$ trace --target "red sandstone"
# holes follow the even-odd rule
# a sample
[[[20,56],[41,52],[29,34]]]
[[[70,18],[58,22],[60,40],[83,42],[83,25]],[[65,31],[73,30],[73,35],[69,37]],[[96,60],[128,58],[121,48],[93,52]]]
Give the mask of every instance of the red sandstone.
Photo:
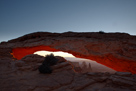
[[[136,90],[136,76],[131,74],[127,72],[129,72],[136,74],[136,36],[132,36],[124,33],[107,33],[103,34],[95,33],[75,33],[71,32],[59,34],[60,33],[55,33],[37,32],[39,33],[34,33],[26,35],[23,36],[16,39],[11,40],[7,42],[2,42],[0,45],[0,64],[1,72],[0,70],[1,78],[1,86],[0,88],[4,91],[9,90],[8,88],[10,88],[10,90],[20,90],[22,89],[22,91],[31,90],[37,91],[42,90],[53,90],[62,91],[65,89],[69,91],[77,91],[82,90],[80,91],[95,90],[100,90],[104,91],[106,90],[110,91],[112,90],[119,91],[124,89],[122,88],[125,88],[131,91]],[[25,62],[23,58],[24,57],[29,54],[33,54],[36,51],[40,51],[38,50],[55,51],[61,51],[68,52],[72,54],[77,57],[85,58],[93,60],[112,68],[118,71],[126,72],[126,73],[117,73],[112,75],[108,73],[94,73],[78,74],[73,71],[70,64],[66,62],[66,63],[62,64],[58,64],[52,68],[56,68],[52,74],[50,75],[42,75],[37,72],[37,68],[38,66],[41,62],[41,58],[37,57],[31,57]],[[35,60],[36,58],[40,60],[38,61],[30,61],[30,63],[29,64],[29,60]],[[98,88],[95,84],[101,84]],[[16,61],[11,60],[15,58]],[[19,61],[16,60],[17,58]],[[82,84],[77,84],[80,83]],[[95,87],[97,88],[92,88]]]

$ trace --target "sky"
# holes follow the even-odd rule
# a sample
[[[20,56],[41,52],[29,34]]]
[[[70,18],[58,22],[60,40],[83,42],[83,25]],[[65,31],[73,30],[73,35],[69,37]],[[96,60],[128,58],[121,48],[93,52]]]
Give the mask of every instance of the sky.
[[[38,51],[33,54],[37,54],[45,57],[46,55],[50,55],[51,53],[55,55],[53,56],[60,56],[64,58],[68,61],[74,62],[78,62],[80,67],[83,67],[83,64],[81,63],[85,62],[85,63],[88,68],[90,63],[91,67],[91,71],[94,72],[106,72],[115,73],[116,71],[102,64],[98,63],[95,61],[94,61],[87,59],[81,58],[77,58],[71,54],[67,53],[68,52],[63,52],[61,51],[57,52],[43,51]],[[77,64],[76,66],[78,66]]]
[[[0,0],[0,41],[5,41],[19,37],[29,33],[41,31],[46,32],[55,32],[60,33],[69,31],[80,32],[96,32],[100,31],[109,32],[123,32],[128,33],[132,35],[136,35],[136,0]]]
[[[33,54],[37,54],[43,56],[50,55],[51,53],[55,55],[54,56],[69,57],[76,57],[74,56],[73,55],[66,52],[59,51],[57,52],[44,51],[37,51]]]

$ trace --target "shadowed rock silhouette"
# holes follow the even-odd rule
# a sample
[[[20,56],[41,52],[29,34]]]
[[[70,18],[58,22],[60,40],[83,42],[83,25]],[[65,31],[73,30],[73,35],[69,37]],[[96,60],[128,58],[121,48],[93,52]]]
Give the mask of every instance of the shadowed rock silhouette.
[[[55,58],[53,54],[49,54],[51,55],[46,55],[46,56],[42,64],[43,65],[38,66],[40,67],[38,68],[40,73],[52,73],[52,70],[50,66],[52,66],[56,64],[57,64],[58,60],[59,59]]]
[[[39,68],[39,72],[42,73],[52,73],[52,68],[51,70],[50,66],[46,65],[40,65]]]

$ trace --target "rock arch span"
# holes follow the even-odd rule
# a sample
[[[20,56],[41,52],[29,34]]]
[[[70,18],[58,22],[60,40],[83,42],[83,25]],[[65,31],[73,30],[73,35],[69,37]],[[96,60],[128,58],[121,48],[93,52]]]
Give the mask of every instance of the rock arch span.
[[[53,51],[54,52],[59,51],[59,50],[52,48],[48,46],[40,45],[41,46],[28,47],[24,47],[14,48],[12,51],[12,53],[13,57],[19,60],[23,58],[23,57],[27,55],[32,54],[37,51],[43,51],[41,50],[49,51]]]
[[[107,60],[106,61],[102,59],[98,59],[101,57],[92,56],[90,57],[86,57],[85,55],[85,57],[81,55],[79,55],[75,53],[72,54],[76,57],[91,59],[96,59],[97,62],[109,67],[117,71],[129,72],[129,71],[133,73],[136,73],[134,69],[133,70],[129,70],[128,68],[131,64],[132,68],[134,64],[135,66],[136,63],[134,62],[129,61],[125,60],[120,60],[122,59],[118,60],[116,58],[114,62]],[[62,51],[54,48],[52,48],[48,46],[41,45],[39,46],[30,47],[14,48],[12,51],[12,53],[13,57],[19,60],[23,58],[23,57],[27,55],[32,54],[37,51],[45,51],[43,50],[48,51],[55,52]],[[118,64],[121,65],[123,66],[118,66]]]
[[[35,32],[37,33],[33,33],[25,35],[16,39],[11,40],[7,42],[4,42],[0,44],[1,51],[0,56],[3,57],[3,56],[7,57],[7,56],[11,57],[8,53],[10,52],[15,58],[20,59],[26,55],[31,54],[32,54],[37,51],[43,50],[50,51],[60,51],[67,52],[72,54],[76,57],[79,57],[94,60],[111,68],[117,71],[129,72],[136,73],[136,36],[132,36],[124,33],[106,33],[102,34],[96,33],[77,33],[73,32],[61,33],[55,33],[39,32]]]

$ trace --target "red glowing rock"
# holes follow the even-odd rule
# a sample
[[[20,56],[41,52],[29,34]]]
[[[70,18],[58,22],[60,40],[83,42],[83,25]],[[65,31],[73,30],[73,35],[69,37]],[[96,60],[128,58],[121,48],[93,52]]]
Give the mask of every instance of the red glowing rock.
[[[55,33],[37,32],[39,33],[34,33],[26,35],[22,37],[12,40],[11,39],[8,43],[10,44],[11,43],[16,45],[12,47],[12,52],[13,56],[19,60],[20,59],[25,56],[29,54],[33,54],[34,52],[42,50],[51,51],[62,51],[70,53],[77,57],[90,59],[96,61],[109,67],[115,70],[119,71],[136,73],[136,36],[131,36],[127,34],[115,33],[100,34],[98,33],[73,33],[71,32],[59,34]]]
[[[51,51],[61,51],[68,52],[72,54],[77,57],[85,58],[93,60],[105,65],[118,71],[122,71],[136,73],[136,36],[131,36],[127,34],[115,33],[100,34],[98,33],[73,33],[71,32],[59,34],[55,33],[37,32],[39,33],[34,33],[23,36],[5,43],[2,43],[1,46],[3,45],[5,47],[6,45],[5,51],[10,52],[14,57],[15,58],[19,59],[18,60],[25,56],[29,54],[33,54],[34,52],[42,50]],[[10,56],[7,54],[3,54],[6,52],[1,52],[1,55],[6,55]]]
[[[34,47],[28,47],[16,48],[11,51],[13,51],[12,56],[13,54],[14,58],[17,58],[19,60],[23,58],[23,57],[27,55],[32,54],[37,51],[43,50],[50,51],[59,51],[56,49],[52,48],[48,46],[36,46]]]
[[[1,72],[0,70],[1,78],[1,82],[4,83],[0,87],[2,91],[16,90],[19,91],[35,90],[40,91],[38,90],[45,91],[47,90],[52,91],[52,90],[59,91],[67,90],[70,91],[77,91],[81,90],[82,91],[99,90],[108,91],[113,90],[117,91],[124,90],[136,90],[135,84],[136,84],[136,76],[129,73],[118,73],[114,74],[104,73],[87,73],[83,74],[75,73],[72,69],[71,65],[67,62],[62,62],[52,67],[54,70],[52,74],[44,75],[39,73],[37,69],[39,65],[41,65],[42,58],[39,58],[39,56],[31,55],[28,56],[32,58],[29,58],[25,55],[32,54],[37,51],[43,50],[50,51],[61,51],[70,53],[77,57],[85,58],[93,60],[119,71],[135,73],[136,75],[136,36],[131,36],[127,34],[123,33],[106,33],[102,34],[98,33],[75,33],[71,32],[65,33],[55,33],[37,32],[39,33],[34,33],[23,36],[0,44],[0,64]],[[78,68],[74,69],[80,72],[82,70]],[[13,56],[16,61],[12,60]],[[33,60],[38,59],[35,61]]]

